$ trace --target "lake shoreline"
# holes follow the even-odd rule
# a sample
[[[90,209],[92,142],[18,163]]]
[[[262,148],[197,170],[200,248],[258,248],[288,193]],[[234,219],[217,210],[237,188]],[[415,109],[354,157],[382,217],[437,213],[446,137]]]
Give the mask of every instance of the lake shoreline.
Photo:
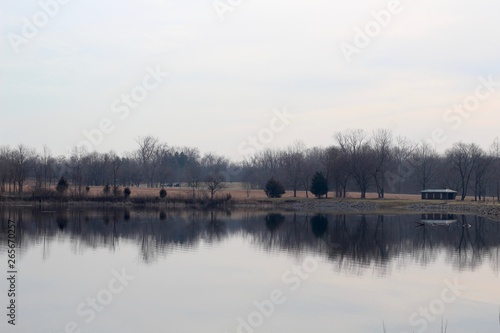
[[[497,220],[500,220],[500,204],[488,202],[439,201],[421,200],[422,201],[399,199],[348,199],[331,198],[327,199],[298,199],[294,200],[290,199],[273,201],[271,200],[261,200],[252,204],[248,203],[241,206],[245,207],[252,206],[258,206],[259,204],[270,205],[274,207],[290,210],[327,212],[344,212],[405,214],[426,213],[450,213],[482,216]]]
[[[390,213],[394,214],[437,213],[472,214],[500,220],[500,204],[491,202],[414,200],[402,199],[364,199],[342,198],[291,198],[269,199],[233,199],[227,198],[210,201],[205,200],[193,201],[188,199],[168,198],[159,200],[155,198],[136,200],[132,199],[128,200],[108,198],[107,200],[100,200],[95,198],[67,199],[63,201],[49,200],[35,200],[31,198],[10,198],[2,197],[0,201],[0,207],[30,206],[35,207],[132,207],[203,209],[256,209],[275,210],[279,209],[291,211],[305,211],[325,213],[331,212],[346,213]]]

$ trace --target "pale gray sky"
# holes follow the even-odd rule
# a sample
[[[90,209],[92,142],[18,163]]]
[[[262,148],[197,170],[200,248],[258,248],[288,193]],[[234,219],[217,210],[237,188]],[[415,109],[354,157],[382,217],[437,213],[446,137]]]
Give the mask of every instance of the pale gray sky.
[[[331,144],[333,132],[349,128],[388,128],[415,141],[430,139],[435,128],[441,130],[437,146],[440,151],[459,140],[474,141],[486,148],[499,133],[500,87],[500,19],[500,2],[492,0],[390,1],[272,0],[170,0],[105,0],[43,0],[39,1],[3,1],[0,5],[1,38],[0,47],[0,145],[22,143],[41,149],[43,144],[49,145],[57,155],[86,139],[83,132],[97,128],[102,120],[109,133],[94,134],[96,150],[121,152],[136,149],[135,137],[151,134],[172,145],[197,146],[202,152],[214,151],[240,160],[242,148],[249,147],[252,135],[260,146],[284,146],[298,139],[310,146]],[[272,118],[285,109],[297,116],[286,121],[286,126]],[[139,102],[128,107],[120,96],[134,92]],[[148,72],[157,69],[170,74],[150,79]],[[454,105],[464,104],[473,112],[453,110]],[[367,29],[371,37],[359,37],[359,31]],[[348,60],[344,54],[347,46],[353,52]],[[495,82],[485,87],[480,77]]]

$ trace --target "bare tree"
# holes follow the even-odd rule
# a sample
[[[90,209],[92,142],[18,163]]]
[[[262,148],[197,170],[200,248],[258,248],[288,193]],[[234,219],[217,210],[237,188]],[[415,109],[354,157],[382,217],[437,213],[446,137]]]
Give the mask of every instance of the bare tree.
[[[70,159],[71,175],[71,179],[72,179],[75,192],[77,191],[79,195],[81,195],[84,181],[84,173],[87,168],[84,168],[84,160],[87,155],[86,147],[74,147],[71,154]]]
[[[338,154],[334,161],[333,168],[334,171],[333,176],[333,183],[336,193],[336,197],[341,197],[345,198],[347,191],[347,186],[350,179],[349,166],[349,162],[347,157],[342,154]]]
[[[461,181],[460,176],[456,171],[452,165],[451,166],[448,159],[446,159],[440,166],[440,173],[439,173],[442,177],[443,178],[440,183],[445,185],[444,187],[451,189],[455,189],[458,191],[461,187]]]
[[[17,184],[19,193],[22,193],[24,184],[30,170],[33,166],[33,159],[35,155],[34,150],[27,147],[23,145],[18,145],[17,148],[12,151],[14,178]]]
[[[218,155],[214,153],[206,153],[201,159],[201,165],[205,170],[207,174],[212,173],[222,173],[222,172],[227,170],[229,166],[229,161],[226,157]]]
[[[146,175],[148,187],[153,187],[155,175],[157,167],[156,161],[158,150],[160,143],[158,138],[151,136],[147,136],[143,137],[139,137],[136,141],[139,147],[136,153],[142,169],[142,172]]]
[[[201,169],[198,161],[194,160],[189,162],[186,166],[185,174],[185,178],[188,185],[192,190],[192,193],[193,199],[196,197],[195,192],[199,187],[199,183],[201,182]]]
[[[170,178],[172,174],[172,169],[175,164],[175,160],[174,153],[173,149],[165,143],[160,143],[155,151],[155,155],[154,162],[157,166],[156,180],[162,185],[166,180]]]
[[[366,194],[373,181],[373,176],[375,168],[374,159],[374,151],[367,141],[365,131],[357,129],[359,130],[348,130],[343,133],[337,133],[335,137],[343,154],[348,162],[348,171],[353,180],[355,181],[361,194],[361,198],[366,198]]]
[[[50,149],[47,145],[43,145],[43,152],[41,156],[40,157],[40,162],[42,166],[43,187],[46,189],[48,184],[50,184],[51,180],[55,177],[53,177],[54,169],[53,169],[55,161],[54,157],[53,157]]]
[[[281,163],[283,172],[288,186],[292,188],[294,195],[292,196],[296,197],[297,192],[298,188],[303,180],[305,176],[304,172],[306,163],[304,153],[305,149],[305,145],[301,142],[297,141],[292,145],[287,147],[287,148],[281,155],[282,162]]]
[[[211,200],[213,200],[216,193],[221,190],[225,188],[226,188],[225,181],[224,183],[225,180],[222,174],[218,173],[212,173],[208,175],[207,176],[205,180],[205,181],[207,189],[210,191],[211,196]]]
[[[145,176],[148,187],[154,187],[170,176],[170,167],[172,163],[173,150],[165,143],[160,142],[158,138],[151,136],[147,136],[143,137],[139,137],[136,141],[139,146],[138,150],[135,153],[135,157],[138,161],[142,172]]]
[[[347,155],[343,153],[339,147],[331,146],[323,150],[319,159],[319,170],[322,170],[329,185],[329,188],[334,188],[336,197],[346,197],[347,184],[350,176],[348,171],[349,167],[348,162]]]
[[[414,162],[412,164],[415,169],[416,180],[420,189],[423,190],[430,188],[434,184],[438,178],[439,174],[439,162],[440,164],[439,156],[437,152],[430,144],[426,142],[422,142],[415,150],[413,153],[413,158]]]
[[[120,176],[121,182],[122,183],[127,186],[139,186],[143,177],[143,175],[140,161],[136,158],[137,156],[137,152],[133,152],[128,154],[122,158],[122,164]]]
[[[373,144],[374,164],[373,177],[378,194],[378,198],[384,198],[385,192],[386,174],[390,166],[391,152],[392,138],[392,134],[389,130],[383,129],[379,129],[373,133],[373,139],[372,137]]]
[[[198,148],[185,147],[175,148],[174,160],[175,158],[175,170],[172,171],[175,175],[177,179],[181,179],[188,183],[190,177],[188,177],[188,170],[194,166],[199,168],[200,160],[200,154]]]
[[[118,181],[120,174],[119,174],[123,163],[121,158],[113,152],[110,152],[109,155],[110,155],[111,165],[112,180],[113,184],[114,187],[118,186]]]
[[[205,182],[207,188],[211,194],[211,199],[213,200],[215,193],[225,188],[226,186],[225,182],[226,180],[223,173],[225,171],[228,169],[229,161],[228,159],[222,156],[217,155],[213,153],[207,153],[202,157],[201,162],[202,167],[204,168],[206,173]]]
[[[496,197],[498,202],[500,202],[500,139],[498,136],[491,145],[489,153],[492,159],[491,163],[493,172],[492,173],[492,179],[494,186]]]
[[[405,137],[398,136],[396,139],[396,143],[393,148],[392,155],[392,167],[390,173],[390,178],[388,181],[389,189],[394,192],[401,193],[402,191],[402,185],[409,180],[415,171],[414,167],[411,162],[412,162],[412,158],[416,145]]]
[[[101,177],[100,185],[104,185],[110,188],[110,185],[112,181],[112,158],[113,158],[109,153],[105,153],[103,154],[96,154],[97,165],[99,165],[100,172],[98,173],[100,174],[102,178]]]
[[[480,200],[478,201],[485,200],[486,189],[486,185],[488,178],[488,172],[493,160],[492,157],[482,152],[477,158],[475,166],[473,171],[474,183],[474,193],[475,201]]]
[[[455,143],[451,149],[447,150],[446,154],[449,162],[452,166],[453,170],[458,174],[460,180],[461,194],[461,200],[463,201],[467,195],[470,180],[473,172],[477,166],[479,159],[483,153],[479,146],[473,143],[467,144],[461,142]]]
[[[82,183],[88,186],[92,186],[103,185],[109,181],[108,176],[109,172],[107,164],[108,158],[107,156],[104,156],[94,151],[95,152],[88,153],[81,156],[81,168],[84,170],[80,173],[83,180]]]
[[[281,154],[278,150],[274,149],[266,149],[262,151],[255,154],[251,159],[251,165],[258,170],[260,170],[258,183],[259,182],[262,187],[269,178],[277,178],[282,170],[282,159],[280,158]]]
[[[36,191],[42,189],[43,185],[43,166],[42,159],[40,156],[36,155],[33,159],[33,166],[32,168],[34,172],[35,188]]]
[[[259,173],[262,172],[249,161],[243,161],[241,165],[242,170],[241,175],[241,179],[243,184],[243,188],[244,188],[248,198],[250,195],[250,190],[260,188],[260,182]]]
[[[0,192],[4,192],[7,191],[7,183],[8,185],[8,190],[10,193],[12,169],[11,156],[11,151],[10,147],[6,146],[1,146],[0,149]]]

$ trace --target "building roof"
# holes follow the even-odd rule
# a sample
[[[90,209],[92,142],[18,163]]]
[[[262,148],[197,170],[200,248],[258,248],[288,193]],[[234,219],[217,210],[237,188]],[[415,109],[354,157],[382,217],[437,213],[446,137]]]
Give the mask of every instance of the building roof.
[[[456,193],[458,192],[453,190],[447,189],[429,189],[421,191],[421,193]]]

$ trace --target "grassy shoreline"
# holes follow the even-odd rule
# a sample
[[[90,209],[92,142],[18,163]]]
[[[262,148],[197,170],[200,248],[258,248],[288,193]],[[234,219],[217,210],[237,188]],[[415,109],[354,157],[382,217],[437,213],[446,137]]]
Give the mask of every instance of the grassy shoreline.
[[[8,196],[2,195],[0,199],[0,206],[78,206],[131,207],[135,206],[156,207],[205,209],[279,209],[295,211],[333,212],[342,213],[412,214],[427,212],[443,212],[461,214],[472,214],[500,220],[500,204],[492,202],[458,201],[443,201],[404,199],[380,199],[372,198],[366,199],[344,198],[282,198],[278,199],[260,198],[242,198],[234,199],[230,195],[220,196],[213,199],[206,197],[194,199],[184,196],[172,196],[162,199],[158,197],[150,196],[134,197],[126,199],[122,197],[106,196],[93,196],[40,198],[33,195],[15,196]]]

